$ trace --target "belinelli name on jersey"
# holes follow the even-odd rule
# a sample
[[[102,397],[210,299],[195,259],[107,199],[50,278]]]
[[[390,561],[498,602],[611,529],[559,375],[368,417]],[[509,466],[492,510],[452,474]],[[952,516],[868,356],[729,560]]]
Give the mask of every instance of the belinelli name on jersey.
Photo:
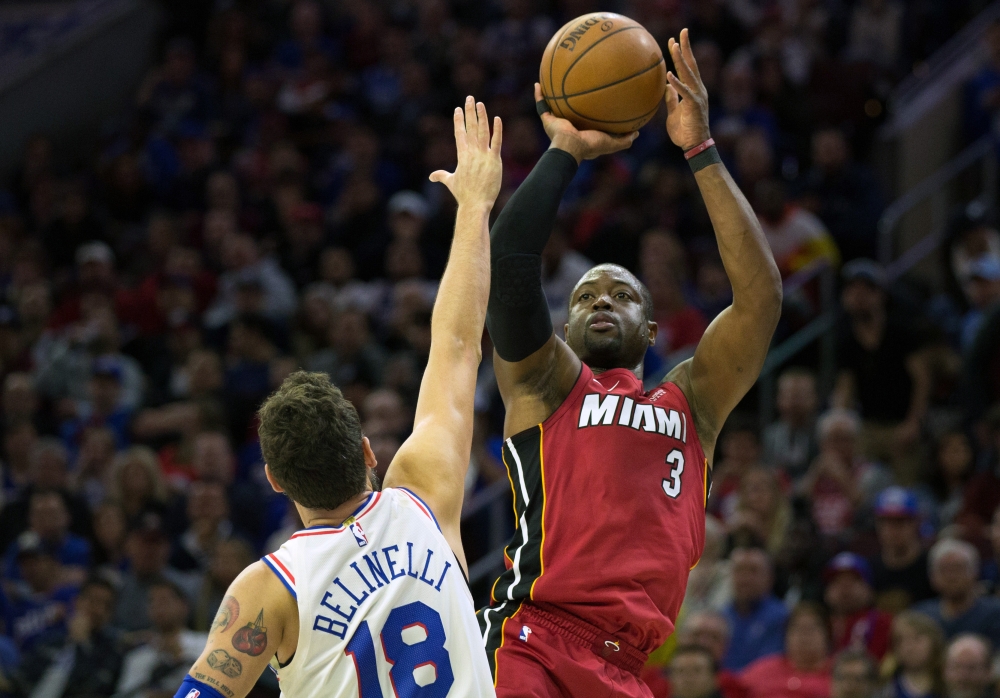
[[[406,542],[404,551],[397,545],[383,547],[381,551],[374,549],[351,561],[348,566],[351,572],[335,577],[320,601],[320,609],[313,622],[313,630],[329,634],[344,639],[352,621],[359,609],[363,609],[367,601],[381,590],[400,579],[411,578],[423,583],[439,592],[452,565],[439,551],[435,562],[435,551],[425,546],[416,546],[411,542]]]
[[[687,417],[685,413],[674,409],[668,409],[650,404],[642,403],[637,404],[632,398],[614,394],[605,394],[591,393],[584,396],[579,413],[578,428],[619,425],[647,432],[656,432],[687,444]]]

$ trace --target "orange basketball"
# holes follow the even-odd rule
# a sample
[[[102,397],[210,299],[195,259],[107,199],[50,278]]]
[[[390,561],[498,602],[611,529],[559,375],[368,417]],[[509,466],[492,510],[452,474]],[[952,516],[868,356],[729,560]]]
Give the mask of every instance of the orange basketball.
[[[543,55],[540,68],[540,82],[543,95],[553,113],[570,121],[579,129],[595,129],[613,133],[627,133],[642,127],[655,114],[664,98],[666,79],[666,68],[661,50],[654,38],[638,23],[619,14],[600,12],[581,16],[564,25],[551,39]]]

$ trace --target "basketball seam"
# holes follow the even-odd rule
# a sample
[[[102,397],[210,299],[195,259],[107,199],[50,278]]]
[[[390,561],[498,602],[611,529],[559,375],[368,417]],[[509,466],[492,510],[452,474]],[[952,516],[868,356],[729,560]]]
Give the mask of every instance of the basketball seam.
[[[629,119],[615,120],[611,120],[599,119],[588,116],[577,111],[570,105],[568,100],[564,100],[568,109],[581,118],[592,122],[599,123],[615,124],[620,123],[626,123],[639,120],[648,115],[655,113],[660,107],[659,100],[654,108],[640,115]]]
[[[665,63],[662,57],[659,61],[635,73],[610,83],[583,91],[570,94],[566,94],[562,95],[561,99],[567,99],[588,94],[623,83],[631,79],[642,75],[658,67],[661,63]]]
[[[643,29],[643,27],[636,25],[621,28],[607,34],[594,42],[589,46],[578,56],[574,60],[564,71],[561,86],[561,99],[565,99],[565,82],[573,67],[591,50],[605,40],[619,33],[630,30],[639,29]]]

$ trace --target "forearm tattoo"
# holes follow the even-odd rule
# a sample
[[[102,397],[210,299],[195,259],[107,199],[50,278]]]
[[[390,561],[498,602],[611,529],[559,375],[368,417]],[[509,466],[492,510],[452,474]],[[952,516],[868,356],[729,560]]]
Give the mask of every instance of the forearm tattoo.
[[[213,686],[230,698],[231,698],[235,695],[233,690],[219,681],[212,677],[200,672],[194,672],[192,677],[197,680]]]
[[[218,649],[208,655],[206,662],[212,668],[217,670],[231,678],[235,678],[241,675],[242,671],[242,665],[240,661],[231,655],[226,650]]]

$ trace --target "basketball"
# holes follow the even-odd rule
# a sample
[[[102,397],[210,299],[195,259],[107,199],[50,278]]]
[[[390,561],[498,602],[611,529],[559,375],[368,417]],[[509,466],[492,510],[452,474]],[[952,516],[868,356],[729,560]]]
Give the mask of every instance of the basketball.
[[[543,96],[554,114],[571,122],[579,129],[594,129],[617,134],[629,133],[640,128],[654,116],[664,98],[666,81],[666,68],[661,49],[653,37],[638,23],[619,14],[600,12],[581,16],[569,22],[557,31],[545,48],[540,67],[540,82]]]

